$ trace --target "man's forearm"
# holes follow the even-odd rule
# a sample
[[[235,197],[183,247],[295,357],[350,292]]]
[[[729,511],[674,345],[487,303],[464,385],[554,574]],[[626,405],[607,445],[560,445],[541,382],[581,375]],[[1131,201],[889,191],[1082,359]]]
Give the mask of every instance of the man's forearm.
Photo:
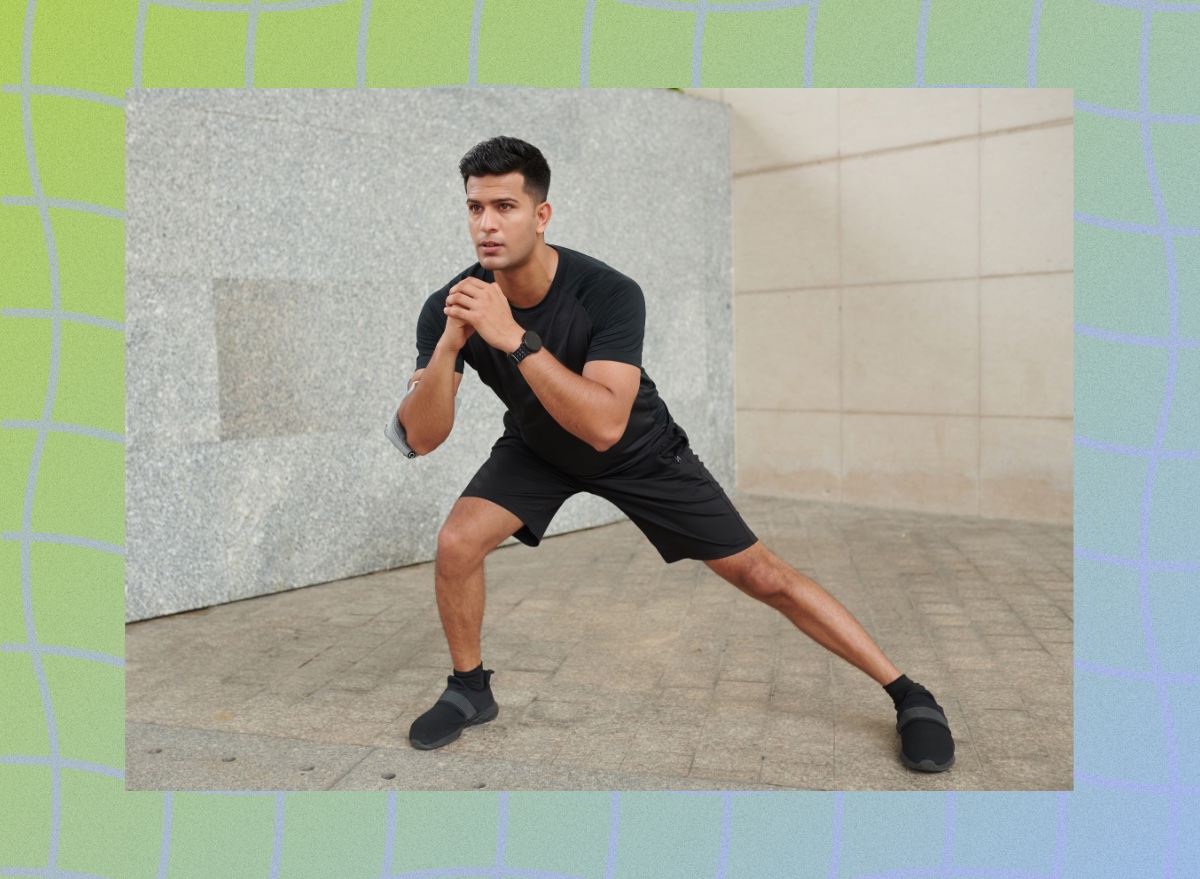
[[[617,397],[606,386],[575,373],[558,361],[545,347],[523,359],[518,367],[539,400],[553,418],[567,431],[602,452],[621,439],[617,429],[624,429],[619,417]]]
[[[415,389],[404,398],[398,410],[398,416],[405,430],[409,446],[421,455],[426,454],[444,442],[453,428],[454,412],[454,369],[457,353],[439,342],[429,363],[422,374]]]

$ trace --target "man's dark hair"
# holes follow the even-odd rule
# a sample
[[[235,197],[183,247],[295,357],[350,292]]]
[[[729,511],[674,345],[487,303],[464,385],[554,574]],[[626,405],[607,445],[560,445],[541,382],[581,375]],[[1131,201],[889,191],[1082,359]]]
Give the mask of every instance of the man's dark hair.
[[[519,171],[525,178],[524,191],[533,198],[535,205],[546,200],[550,181],[550,169],[540,150],[527,142],[508,136],[497,136],[477,144],[460,160],[459,167],[465,187],[468,177],[500,176]]]

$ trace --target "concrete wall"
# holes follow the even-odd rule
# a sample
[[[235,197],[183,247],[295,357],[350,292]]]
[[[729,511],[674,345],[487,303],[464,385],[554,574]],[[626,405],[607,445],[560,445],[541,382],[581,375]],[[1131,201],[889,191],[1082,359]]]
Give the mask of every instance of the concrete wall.
[[[733,389],[729,110],[717,104],[665,90],[566,91],[433,89],[412,91],[132,90],[127,93],[127,619],[134,620],[433,559],[439,525],[501,431],[501,403],[466,369],[454,433],[428,458],[402,459],[381,431],[415,365],[415,318],[427,295],[474,261],[456,163],[474,143],[500,133],[523,137],[541,148],[552,169],[549,241],[591,253],[641,282],[648,302],[644,365],[697,452],[721,482],[733,486]],[[577,494],[557,515],[550,534],[617,521],[620,511],[597,497]]]
[[[732,129],[738,490],[879,506],[1062,522],[1072,518],[1072,91],[1051,89],[707,90],[691,92],[732,107]]]

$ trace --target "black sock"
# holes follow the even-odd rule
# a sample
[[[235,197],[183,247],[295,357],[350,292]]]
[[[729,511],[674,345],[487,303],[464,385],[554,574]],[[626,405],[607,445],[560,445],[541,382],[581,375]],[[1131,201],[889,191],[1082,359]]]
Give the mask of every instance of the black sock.
[[[471,670],[465,672],[454,669],[453,676],[470,689],[476,691],[482,691],[488,688],[488,680],[491,675],[483,670],[482,662],[478,666]]]
[[[883,687],[892,700],[898,711],[913,707],[920,707],[940,708],[933,696],[926,688],[910,679],[903,674],[898,678]]]
[[[890,696],[897,708],[907,692],[915,684],[905,674],[901,674],[898,678],[890,683],[882,686],[886,693]]]

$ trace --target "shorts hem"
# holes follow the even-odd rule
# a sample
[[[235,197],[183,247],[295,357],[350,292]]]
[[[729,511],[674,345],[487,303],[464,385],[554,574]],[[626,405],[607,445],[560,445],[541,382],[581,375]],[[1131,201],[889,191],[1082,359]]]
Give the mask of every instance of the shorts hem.
[[[723,547],[702,552],[681,554],[668,558],[666,554],[660,552],[665,563],[669,564],[686,559],[704,561],[718,560],[732,556],[744,551],[759,542],[756,537],[734,549]]]
[[[473,497],[486,500],[499,506],[518,518],[522,524],[511,536],[515,538],[524,545],[534,548],[538,547],[544,535],[538,535],[529,527],[528,522],[530,518],[526,513],[517,509],[508,501],[465,489],[459,497]]]

